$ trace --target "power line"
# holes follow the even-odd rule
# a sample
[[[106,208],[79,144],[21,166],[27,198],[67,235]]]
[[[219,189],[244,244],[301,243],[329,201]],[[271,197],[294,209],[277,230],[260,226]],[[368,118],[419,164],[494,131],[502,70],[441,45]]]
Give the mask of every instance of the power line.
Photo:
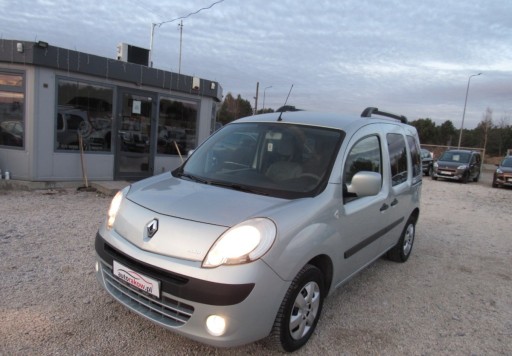
[[[207,7],[204,7],[194,12],[188,14],[188,15],[176,18],[171,20],[165,21],[158,23],[152,23],[151,26],[151,35],[150,42],[149,55],[149,59],[148,57],[150,67],[152,67],[152,57],[153,47],[154,31],[156,26],[160,27],[163,24],[185,19],[202,11],[210,9],[217,4],[222,2],[225,0],[220,0],[213,3]],[[181,21],[180,30],[181,32],[182,30],[183,25]],[[181,57],[181,52],[180,54],[180,59]]]

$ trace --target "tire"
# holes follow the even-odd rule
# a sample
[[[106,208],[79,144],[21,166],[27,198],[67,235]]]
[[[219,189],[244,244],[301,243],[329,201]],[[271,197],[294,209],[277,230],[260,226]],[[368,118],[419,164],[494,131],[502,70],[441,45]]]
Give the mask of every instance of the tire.
[[[309,339],[313,333],[320,317],[324,298],[324,278],[322,272],[316,267],[312,265],[306,265],[297,275],[292,282],[282,302],[276,317],[272,331],[269,338],[271,345],[280,348],[286,352],[292,352],[302,347]]]
[[[480,177],[480,173],[476,173],[478,174],[473,178],[473,182],[478,182]]]
[[[461,180],[461,181],[463,184],[467,184],[469,180],[469,172],[468,172],[464,173],[464,174]]]
[[[402,263],[407,261],[411,253],[414,241],[415,235],[415,227],[416,219],[411,216],[407,222],[401,235],[399,240],[395,246],[387,252],[387,258],[393,261]]]
[[[433,180],[437,180],[439,178],[435,177],[437,176],[431,175],[431,179]]]
[[[429,166],[429,168],[426,174],[428,176],[432,176],[433,170],[432,166]]]

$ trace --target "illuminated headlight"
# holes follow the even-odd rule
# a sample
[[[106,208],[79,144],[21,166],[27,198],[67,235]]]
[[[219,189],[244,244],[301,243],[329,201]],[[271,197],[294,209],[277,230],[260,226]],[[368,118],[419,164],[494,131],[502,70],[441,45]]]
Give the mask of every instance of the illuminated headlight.
[[[208,253],[203,262],[203,267],[211,268],[226,264],[231,265],[247,263],[258,259],[268,251],[274,242],[276,235],[276,229],[275,225],[271,220],[264,218],[256,218],[244,222],[233,227],[228,230],[217,240]]]
[[[112,200],[108,212],[107,224],[107,228],[110,229],[113,227],[115,220],[117,214],[121,205],[122,201],[128,192],[130,188],[130,186],[129,186],[118,192],[117,193]]]
[[[456,168],[459,170],[466,170],[467,169],[467,165],[461,165]]]
[[[207,318],[206,323],[207,330],[211,335],[216,336],[220,336],[224,334],[226,329],[226,322],[224,318],[220,316],[216,315],[211,315]]]

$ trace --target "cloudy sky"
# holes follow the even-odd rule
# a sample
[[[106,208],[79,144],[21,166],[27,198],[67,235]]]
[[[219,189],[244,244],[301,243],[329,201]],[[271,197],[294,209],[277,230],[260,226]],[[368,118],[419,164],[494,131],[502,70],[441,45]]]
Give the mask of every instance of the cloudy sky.
[[[370,106],[406,115],[409,119],[430,118],[438,124],[450,119],[456,128],[460,128],[469,76],[479,73],[483,75],[471,78],[464,127],[473,128],[480,122],[487,108],[493,109],[493,122],[512,125],[512,0],[283,0],[168,0],[162,1],[136,0],[98,0],[80,1],[58,0],[0,0],[0,38],[32,41],[41,40],[56,46],[107,57],[115,58],[117,44],[122,42],[149,49],[152,24],[161,24],[154,27],[153,67],[178,72],[180,52],[179,18],[196,12],[183,20],[181,59],[181,73],[218,81],[226,93],[239,94],[254,106],[257,81],[260,87],[258,108],[262,107],[264,95],[266,107],[276,109],[283,105],[291,86],[294,86],[287,104],[303,109],[359,114],[365,107]]]

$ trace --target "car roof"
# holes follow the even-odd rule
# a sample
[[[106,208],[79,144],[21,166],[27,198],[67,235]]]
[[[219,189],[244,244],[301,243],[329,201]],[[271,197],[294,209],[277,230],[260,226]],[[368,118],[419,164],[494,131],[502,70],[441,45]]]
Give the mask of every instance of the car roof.
[[[317,126],[336,129],[340,129],[345,131],[349,131],[356,129],[369,123],[383,123],[410,126],[408,125],[401,124],[399,120],[375,117],[363,117],[355,115],[346,115],[337,113],[325,112],[299,111],[294,111],[292,112],[277,112],[265,114],[254,115],[239,119],[233,122],[275,122],[288,123]]]

